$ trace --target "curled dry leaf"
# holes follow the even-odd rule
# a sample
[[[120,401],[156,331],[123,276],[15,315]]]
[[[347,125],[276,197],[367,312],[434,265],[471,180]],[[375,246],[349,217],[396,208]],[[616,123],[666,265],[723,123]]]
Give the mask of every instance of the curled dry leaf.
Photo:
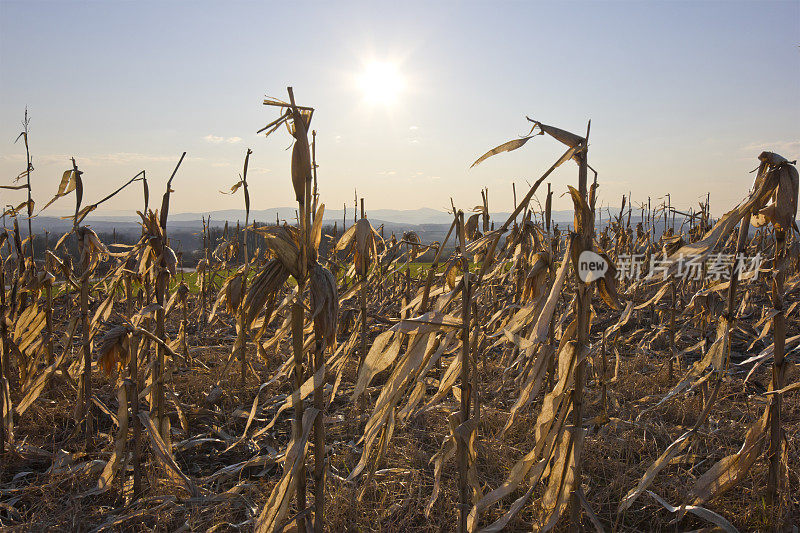
[[[366,276],[372,263],[377,257],[377,251],[378,243],[383,241],[366,218],[362,218],[345,232],[337,243],[336,248],[336,252],[345,251],[348,255],[352,254],[356,273],[360,276]]]
[[[165,265],[170,274],[174,277],[177,273],[177,265],[178,261],[175,252],[168,246],[164,246],[164,259]]]
[[[408,231],[403,234],[403,240],[409,242],[409,260],[413,261],[419,253],[421,246],[421,240],[419,236],[416,232],[412,231]]]
[[[286,225],[282,226],[259,227],[254,231],[264,236],[267,247],[283,265],[286,270],[296,279],[300,279],[301,275],[300,246],[300,238],[299,231],[296,227]]]
[[[477,159],[471,166],[470,168],[479,164],[490,157],[500,153],[512,151],[520,148],[525,145],[527,141],[531,139],[534,135],[528,135],[528,136],[506,142],[490,150]]]
[[[461,274],[463,278],[463,274],[467,269],[467,260],[462,256],[455,255],[449,259],[445,266],[443,278],[451,291],[455,289],[459,279],[458,275]]]
[[[466,239],[473,240],[480,237],[482,235],[479,229],[479,226],[481,214],[475,213],[468,218],[465,224]]]
[[[275,296],[280,289],[286,282],[289,276],[289,272],[278,258],[269,261],[265,267],[255,276],[244,300],[246,324],[252,324],[269,299]]]
[[[622,307],[619,296],[618,290],[617,269],[615,264],[606,253],[602,252],[599,255],[603,258],[608,266],[608,268],[604,275],[598,281],[598,292],[605,303],[614,310],[620,310]]]
[[[230,277],[225,291],[227,310],[230,315],[235,315],[238,308],[241,303],[243,295],[242,293],[243,283],[243,273],[240,271]]]
[[[540,252],[533,255],[530,268],[528,271],[525,281],[522,298],[523,302],[529,302],[537,300],[544,292],[547,288],[546,283],[547,274],[549,270],[549,255],[545,252]]]
[[[74,170],[68,170],[63,173],[56,195],[43,207],[40,212],[47,208],[50,205],[61,197],[66,195],[75,190],[77,185],[75,177],[76,175]]]
[[[798,190],[798,170],[787,161],[776,154],[769,153],[774,157],[765,158],[766,161],[777,161],[774,167],[769,172],[776,174],[777,187],[773,196],[772,203],[764,207],[754,214],[752,220],[754,227],[760,227],[769,223],[773,224],[777,229],[788,231],[794,226],[797,212]]]
[[[538,127],[543,132],[549,135],[560,142],[572,148],[576,148],[580,146],[585,142],[585,138],[582,137],[562,129],[547,125],[529,118],[527,119],[534,123],[534,127]]]
[[[98,351],[98,361],[102,369],[107,376],[111,374],[117,367],[121,368],[127,365],[130,357],[129,340],[129,327],[122,325],[111,329],[102,337]]]

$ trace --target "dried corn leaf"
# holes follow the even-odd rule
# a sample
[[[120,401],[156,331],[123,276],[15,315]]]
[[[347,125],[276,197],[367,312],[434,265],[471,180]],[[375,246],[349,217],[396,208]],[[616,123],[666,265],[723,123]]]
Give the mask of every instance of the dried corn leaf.
[[[3,424],[6,435],[6,440],[9,442],[13,442],[14,429],[13,422],[13,414],[14,410],[11,398],[9,384],[6,377],[1,377],[0,382],[0,424]],[[0,443],[4,446],[4,443]]]
[[[108,376],[117,368],[121,369],[125,367],[130,359],[129,336],[129,328],[123,325],[112,328],[102,337],[98,351],[98,363],[104,373]]]
[[[451,431],[445,439],[437,452],[429,461],[434,464],[434,484],[431,496],[426,505],[425,512],[425,516],[429,517],[431,509],[438,498],[441,482],[441,477],[443,466],[451,459],[455,456],[456,451],[455,438]],[[460,420],[459,413],[452,413],[449,417],[456,417],[456,420]]]
[[[322,228],[325,208],[325,204],[320,204],[314,216],[314,220],[312,226],[309,241],[312,248],[312,253],[316,254],[320,244],[322,235]],[[312,258],[316,258],[315,254]]]
[[[490,150],[477,159],[470,167],[471,168],[479,164],[486,159],[497,154],[515,150],[525,145],[527,141],[531,139],[534,135],[531,135],[506,142]]]
[[[699,262],[705,261],[708,256],[721,242],[730,236],[741,219],[745,216],[750,216],[752,212],[761,209],[778,185],[777,176],[773,173],[764,171],[764,168],[760,168],[754,188],[749,197],[723,216],[699,241],[685,245],[659,264],[659,269],[663,269],[665,276],[672,275],[676,272],[681,258],[692,257]]]
[[[234,194],[244,183],[241,179],[234,184],[234,185],[230,187],[229,191],[220,191],[220,193],[225,194]]]
[[[695,362],[678,384],[677,384],[655,405],[641,411],[637,417],[638,421],[644,414],[660,406],[665,402],[696,384],[700,377],[707,368],[711,366],[718,371],[722,371],[730,349],[730,330],[728,321],[725,317],[721,317],[717,329],[717,338],[703,358]]]
[[[524,481],[525,477],[538,460],[540,465],[535,472],[540,476],[549,460],[550,451],[561,431],[568,412],[569,402],[569,390],[574,379],[574,368],[585,356],[586,349],[579,350],[579,345],[574,341],[568,341],[559,355],[559,380],[551,391],[543,398],[542,407],[534,426],[534,448],[514,465],[503,484],[485,495],[473,508],[469,516],[470,530],[474,528],[477,516],[485,509],[512,493]]]
[[[303,432],[298,441],[293,437],[288,446],[284,462],[283,474],[281,478],[273,489],[261,512],[255,522],[254,528],[257,533],[272,533],[281,529],[288,510],[289,503],[297,485],[299,474],[305,462],[308,437],[314,421],[320,410],[312,407],[307,409],[303,415],[302,424]]]
[[[567,131],[529,119],[527,120],[534,122],[535,126],[539,126],[540,130],[566,145],[572,148],[577,148],[585,143],[585,139],[577,135]]]
[[[742,446],[737,453],[727,456],[715,464],[697,480],[692,490],[694,498],[694,505],[698,505],[722,494],[740,482],[748,473],[751,467],[761,453],[766,436],[766,430],[769,417],[769,406],[767,406],[762,416],[748,429]]]
[[[547,341],[551,321],[566,278],[568,265],[569,265],[573,246],[573,240],[570,236],[569,244],[565,247],[565,251],[559,269],[556,274],[555,280],[541,314],[538,319],[535,327],[533,331],[532,341],[541,343]]]
[[[40,212],[45,210],[50,205],[61,197],[66,195],[74,190],[77,185],[77,181],[75,178],[76,174],[74,170],[68,170],[63,173],[56,195],[43,207]]]
[[[549,361],[554,357],[555,353],[552,346],[548,345],[540,345],[533,367],[517,399],[511,409],[509,417],[505,425],[501,431],[501,437],[511,427],[519,411],[530,403],[539,393],[547,370]]]
[[[145,411],[141,411],[138,415],[148,435],[154,455],[168,479],[173,484],[182,488],[192,496],[196,497],[200,495],[200,490],[194,482],[180,470],[180,469],[154,423]]]
[[[299,279],[301,271],[300,264],[300,238],[299,231],[296,227],[283,225],[285,226],[274,226],[260,227],[253,230],[264,237],[267,248],[281,261],[284,266],[295,279]]]
[[[18,415],[22,415],[39,396],[56,370],[60,367],[63,362],[68,350],[64,350],[56,359],[53,363],[44,369],[37,373],[35,378],[28,387],[23,389],[22,393],[22,397],[17,405],[14,409]],[[9,409],[11,404],[9,403]]]
[[[566,508],[573,490],[579,481],[576,476],[578,463],[582,457],[583,438],[585,433],[585,429],[572,427],[567,429],[561,437],[562,441],[554,464],[551,469],[547,487],[542,499],[542,505],[547,518],[540,531],[544,533],[551,530],[557,523],[561,515]]]
[[[673,514],[687,511],[705,520],[714,524],[719,527],[727,533],[738,533],[738,530],[728,521],[723,517],[705,508],[694,505],[683,505],[680,507],[675,507],[671,505],[654,493],[648,490],[647,493],[668,511]]]
[[[274,427],[282,413],[291,408],[299,402],[302,401],[311,395],[315,389],[324,385],[328,366],[324,363],[317,371],[301,385],[300,390],[294,390],[292,394],[288,396],[275,413],[271,421],[263,428],[256,433],[257,436]]]
[[[373,342],[360,368],[352,396],[352,400],[357,399],[365,390],[375,375],[389,367],[395,360],[399,354],[405,337],[403,334],[390,329],[378,335]]]
[[[117,417],[119,425],[115,442],[115,447],[98,480],[96,490],[92,493],[101,493],[107,491],[117,473],[121,471],[123,476],[125,475],[126,455],[126,443],[128,431],[128,403],[127,392],[125,382],[118,389],[118,410]]]
[[[394,413],[394,409],[407,385],[411,382],[422,367],[428,350],[419,349],[418,344],[424,344],[428,339],[428,335],[416,335],[412,340],[409,347],[385,384],[382,388],[371,416],[367,422],[361,441],[364,443],[361,458],[347,479],[352,480],[360,474],[370,460],[376,440],[381,432],[386,429],[389,418]],[[375,460],[375,463],[380,457],[380,453]]]
[[[629,508],[640,495],[651,485],[658,473],[671,463],[672,459],[684,450],[691,441],[689,437],[692,435],[693,431],[687,431],[672,443],[647,470],[635,488],[631,489],[621,501],[617,511],[619,513]]]
[[[288,280],[289,272],[278,259],[272,259],[267,264],[254,278],[245,298],[244,303],[246,324],[252,324],[255,319],[264,307],[270,297],[273,297],[284,284]]]

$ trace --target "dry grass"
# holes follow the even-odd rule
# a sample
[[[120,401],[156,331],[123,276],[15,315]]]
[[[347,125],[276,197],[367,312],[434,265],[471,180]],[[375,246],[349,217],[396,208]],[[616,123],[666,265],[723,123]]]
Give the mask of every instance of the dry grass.
[[[139,501],[126,508],[118,487],[100,496],[81,496],[95,484],[95,477],[46,473],[51,464],[50,458],[7,457],[0,481],[2,498],[18,515],[7,531],[54,530],[90,531],[110,517],[143,508],[146,512],[125,522],[124,529],[134,531],[206,530],[237,531],[237,525],[252,519],[280,475],[280,466],[246,468],[235,477],[210,486],[219,494],[241,481],[247,486],[238,496],[194,502],[159,482],[158,470],[152,462],[147,465],[146,488]],[[616,524],[618,531],[673,531],[672,517],[651,499],[643,498],[617,519],[615,512],[620,500],[671,441],[696,422],[701,400],[699,394],[669,403],[641,422],[632,422],[643,408],[654,404],[669,390],[662,355],[623,352],[619,381],[609,385],[611,423],[591,428],[585,443],[584,490],[592,507],[606,527]],[[428,462],[446,437],[446,414],[458,407],[454,398],[398,429],[381,468],[392,469],[376,476],[357,504],[362,484],[345,483],[331,475],[326,490],[329,531],[452,531],[457,517],[455,506],[458,496],[456,461],[452,460],[443,469],[441,491],[428,519],[424,511],[433,487],[433,467]],[[765,400],[744,391],[739,376],[733,376],[726,382],[699,445],[687,451],[697,457],[666,468],[650,489],[671,502],[682,501],[687,487],[710,464],[739,448],[744,431],[761,413]],[[197,365],[173,373],[174,385],[186,410],[193,437],[241,434],[245,419],[230,416],[237,408],[248,407],[261,382],[249,373],[245,391],[229,386],[216,408],[204,408],[204,396],[213,388],[218,372],[230,352],[225,346],[199,347],[196,335],[188,337]],[[485,401],[488,406],[482,410],[478,444],[478,469],[483,485],[497,487],[516,460],[530,447],[531,426],[536,414],[529,408],[501,441],[495,438],[505,423],[514,393],[510,386]],[[27,443],[54,454],[60,450],[80,454],[85,451],[74,437],[76,426],[72,416],[73,388],[58,382],[33,405],[16,430]],[[271,433],[223,454],[224,442],[174,453],[177,461],[185,473],[197,480],[245,460],[270,447],[280,451],[290,437],[289,414]],[[767,465],[759,462],[740,486],[706,506],[728,518],[741,531],[764,530],[773,522],[763,501]],[[350,422],[350,405],[336,401],[327,415],[330,471],[345,478],[360,456],[352,441],[358,433]],[[108,416],[100,415],[93,451],[85,457],[104,457],[112,443],[114,426]],[[800,432],[800,402],[795,394],[784,402],[783,425],[789,437]],[[800,520],[798,493],[790,490],[788,505],[782,505],[779,511],[786,526]],[[797,488],[800,453],[795,439],[789,438],[790,485]],[[533,506],[528,506],[508,527],[509,531],[528,531],[535,518]],[[591,380],[587,392],[587,419],[601,414],[599,390]],[[104,379],[96,379],[92,389],[114,411],[114,388]],[[498,383],[503,369],[491,363],[496,359],[486,354],[485,384]],[[498,518],[509,504],[524,491],[516,491],[485,516],[487,521]],[[277,359],[270,364],[254,361],[258,376],[269,376],[277,369]],[[285,381],[270,385],[263,397],[292,392]],[[680,529],[704,528],[708,525],[690,516],[680,522]],[[766,369],[753,376],[762,384],[770,379]],[[795,367],[787,376],[787,382],[797,381],[800,373]],[[170,410],[173,428],[180,428],[176,411]],[[380,379],[373,383],[373,397],[381,385]],[[345,380],[355,379],[353,368]],[[566,522],[558,530],[571,530]]]

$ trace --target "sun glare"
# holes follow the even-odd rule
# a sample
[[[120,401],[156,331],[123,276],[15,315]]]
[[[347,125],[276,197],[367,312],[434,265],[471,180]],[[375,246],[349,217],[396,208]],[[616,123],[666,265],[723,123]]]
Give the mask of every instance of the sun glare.
[[[405,87],[405,81],[400,73],[396,64],[389,62],[372,62],[367,64],[358,79],[358,84],[363,94],[365,101],[374,105],[382,105],[387,106],[393,104]]]

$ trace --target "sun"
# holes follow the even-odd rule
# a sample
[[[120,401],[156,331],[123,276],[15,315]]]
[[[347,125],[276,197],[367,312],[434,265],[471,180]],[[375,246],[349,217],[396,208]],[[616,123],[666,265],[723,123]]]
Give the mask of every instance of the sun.
[[[396,102],[399,96],[403,91],[405,87],[405,80],[400,72],[397,64],[386,61],[374,61],[365,65],[364,69],[358,77],[357,83],[362,92],[365,101],[373,105],[378,105],[389,106]]]

